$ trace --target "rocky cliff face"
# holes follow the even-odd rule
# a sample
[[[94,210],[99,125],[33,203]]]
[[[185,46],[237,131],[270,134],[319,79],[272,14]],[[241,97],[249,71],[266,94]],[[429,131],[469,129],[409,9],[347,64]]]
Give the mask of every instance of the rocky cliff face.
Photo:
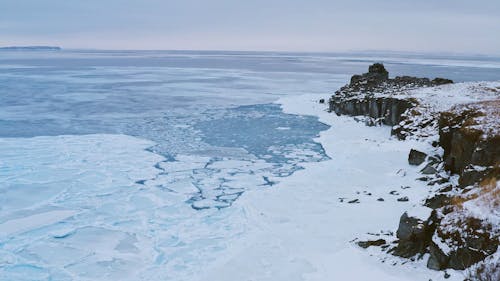
[[[431,80],[427,78],[421,78],[406,76],[396,77],[390,80],[388,72],[382,64],[376,63],[369,67],[368,73],[352,76],[350,83],[337,91],[329,100],[329,110],[339,115],[347,115],[354,116],[363,115],[371,118],[368,123],[371,125],[382,124],[392,126],[398,125],[403,119],[407,119],[404,113],[418,105],[418,101],[411,98],[401,98],[397,96],[403,92],[413,89],[424,87],[428,87],[452,83],[454,82],[448,79],[438,78]],[[397,129],[392,133],[403,139],[406,135],[402,129]]]
[[[427,266],[433,269],[440,270],[448,268],[465,269],[498,251],[500,232],[500,189],[497,182],[500,177],[500,83],[494,87],[475,85],[468,87],[462,87],[452,95],[450,101],[446,101],[446,97],[439,97],[432,87],[453,82],[439,77],[433,80],[425,78],[405,77],[389,78],[387,70],[380,64],[373,64],[368,73],[353,76],[349,84],[337,91],[329,101],[329,110],[335,113],[354,116],[361,115],[369,117],[368,125],[383,124],[393,126],[392,133],[401,140],[411,136],[441,146],[443,155],[429,155],[412,149],[409,156],[409,165],[425,165],[421,172],[424,176],[420,180],[429,181],[429,185],[441,184],[442,188],[427,200],[425,205],[434,209],[430,217],[425,220],[402,214],[397,234],[398,241],[396,247],[383,246],[395,255],[408,258],[429,254]],[[448,182],[450,175],[459,175],[458,186]],[[483,100],[490,98],[491,100],[461,104],[454,100]],[[438,103],[458,103],[456,106],[447,109]],[[439,170],[444,168],[449,176],[444,176]],[[436,91],[440,94],[447,91]],[[422,92],[423,88],[430,88]]]
[[[486,178],[497,177],[500,173],[500,132],[496,130],[500,127],[500,100],[489,101],[455,106],[449,111],[442,113],[439,119],[439,126],[440,144],[444,151],[445,168],[451,172],[460,175],[460,185],[464,187],[478,183]]]

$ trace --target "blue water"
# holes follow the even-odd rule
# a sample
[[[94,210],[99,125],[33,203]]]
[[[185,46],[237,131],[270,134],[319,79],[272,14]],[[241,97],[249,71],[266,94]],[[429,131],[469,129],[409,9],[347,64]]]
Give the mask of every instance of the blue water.
[[[59,51],[0,51],[0,280],[94,280],[101,278],[112,280],[188,280],[231,242],[245,233],[245,211],[234,204],[246,191],[273,188],[282,179],[303,168],[302,163],[328,160],[321,145],[313,139],[329,127],[315,117],[285,114],[275,101],[281,97],[306,94],[322,94],[326,98],[349,79],[352,74],[365,72],[369,63],[382,60],[392,75],[443,76],[459,81],[494,80],[500,78],[500,58],[405,54],[334,54],[223,52],[113,51],[63,50]]]

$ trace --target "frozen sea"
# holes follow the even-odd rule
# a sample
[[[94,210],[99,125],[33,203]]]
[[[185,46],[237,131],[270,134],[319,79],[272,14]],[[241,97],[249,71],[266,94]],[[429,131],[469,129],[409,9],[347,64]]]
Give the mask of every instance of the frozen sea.
[[[383,61],[392,75],[440,76],[459,81],[496,80],[500,75],[500,58],[480,56],[452,56],[392,53],[335,53],[323,54],[254,52],[114,51],[63,50],[59,51],[0,51],[0,280],[191,280],[207,267],[219,259],[231,245],[246,235],[250,222],[246,208],[234,203],[249,190],[258,199],[259,190],[286,188],[281,182],[309,164],[330,159],[317,137],[331,126],[321,123],[317,116],[285,113],[277,101],[307,95],[328,97],[354,74],[365,72],[371,62]],[[273,204],[287,206],[287,202],[277,199]]]

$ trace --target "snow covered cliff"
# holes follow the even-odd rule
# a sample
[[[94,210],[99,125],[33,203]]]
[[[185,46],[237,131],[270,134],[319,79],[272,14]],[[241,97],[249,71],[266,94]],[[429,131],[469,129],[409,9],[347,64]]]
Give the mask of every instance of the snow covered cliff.
[[[433,149],[426,151],[411,150],[408,164],[420,166],[422,176],[419,180],[429,183],[430,197],[423,203],[433,210],[429,218],[416,218],[403,214],[400,220],[395,247],[374,241],[364,241],[359,244],[364,247],[378,244],[391,253],[405,258],[418,259],[427,258],[427,267],[438,270],[450,268],[460,270],[471,268],[471,275],[477,275],[500,271],[498,247],[500,234],[500,190],[498,186],[500,174],[500,82],[454,83],[450,80],[441,78],[431,79],[402,76],[390,79],[387,71],[382,64],[373,64],[368,73],[353,76],[350,83],[336,92],[329,101],[329,110],[340,115],[364,116],[363,122],[370,126],[382,124],[392,126],[391,134],[402,140],[411,139],[432,144]]]

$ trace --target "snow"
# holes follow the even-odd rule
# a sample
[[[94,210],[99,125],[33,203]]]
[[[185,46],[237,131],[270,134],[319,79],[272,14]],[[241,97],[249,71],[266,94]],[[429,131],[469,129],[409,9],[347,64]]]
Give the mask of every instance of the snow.
[[[247,192],[235,203],[236,207],[241,207],[248,218],[249,231],[221,255],[213,266],[199,276],[199,280],[427,280],[444,280],[443,272],[427,270],[424,261],[410,262],[393,257],[374,249],[364,250],[355,245],[353,241],[367,239],[392,238],[380,233],[395,232],[401,214],[407,210],[425,219],[430,209],[419,205],[431,190],[424,183],[416,181],[418,168],[407,165],[407,156],[410,148],[419,147],[423,152],[432,149],[426,143],[410,141],[403,142],[390,138],[390,127],[367,127],[349,117],[339,117],[326,112],[324,106],[317,103],[321,96],[307,95],[300,97],[280,99],[285,112],[320,116],[320,121],[332,126],[329,130],[323,132],[317,140],[321,142],[326,152],[333,159],[326,161],[306,164],[304,169],[284,179],[273,189]],[[359,199],[359,204],[342,203],[338,198]],[[410,202],[397,202],[398,197],[409,196]],[[462,280],[461,273],[457,272],[449,280]],[[400,194],[396,196],[388,194],[394,189]],[[385,198],[384,203],[376,200],[380,197]],[[379,232],[379,236],[367,234]],[[412,187],[408,189],[400,188],[406,186]]]
[[[443,85],[435,87],[420,88],[415,90],[409,91],[406,95],[419,99],[425,104],[434,109],[434,111],[444,111],[449,109],[455,105],[495,99],[500,98],[500,81],[492,81],[488,82],[467,82]]]
[[[485,223],[491,224],[493,233],[500,233],[500,181],[497,181],[481,187],[479,193],[477,197],[471,200],[469,200],[463,203],[463,212],[467,215],[477,218],[481,220]]]

